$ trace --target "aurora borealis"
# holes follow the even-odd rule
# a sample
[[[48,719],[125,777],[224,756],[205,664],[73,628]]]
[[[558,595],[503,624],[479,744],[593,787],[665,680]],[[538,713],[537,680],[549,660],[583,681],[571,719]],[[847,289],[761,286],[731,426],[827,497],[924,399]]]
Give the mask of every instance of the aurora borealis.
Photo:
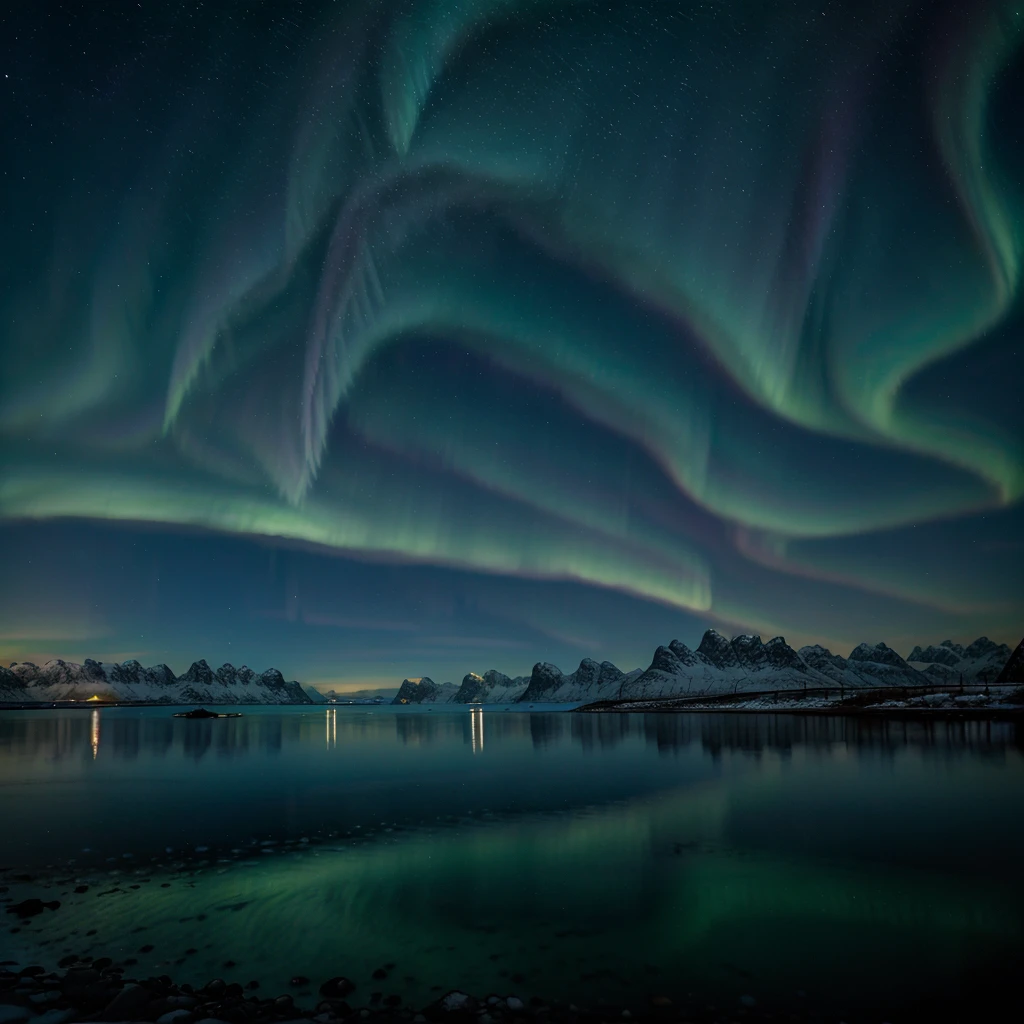
[[[987,635],[1016,645],[1024,622],[1024,435],[1021,280],[1024,212],[1024,10],[1018,3],[588,2],[584,0],[353,0],[349,2],[27,5],[6,19],[2,55],[4,272],[0,277],[0,537],[8,581],[0,601],[5,658],[132,655],[273,663],[310,681],[528,670],[533,661],[606,657],[630,669],[675,635],[692,643],[708,625],[836,645],[883,639],[895,646]]]

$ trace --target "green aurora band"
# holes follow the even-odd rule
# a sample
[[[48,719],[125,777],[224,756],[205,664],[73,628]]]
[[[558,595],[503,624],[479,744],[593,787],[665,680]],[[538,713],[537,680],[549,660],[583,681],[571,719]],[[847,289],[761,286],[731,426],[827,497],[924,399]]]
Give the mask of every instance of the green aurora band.
[[[723,622],[763,629],[836,630],[806,602],[785,604],[790,586],[838,588],[939,611],[954,628],[1013,632],[1023,617],[1024,432],[1019,367],[1024,145],[1020,131],[1024,8],[1015,4],[839,3],[591,3],[580,0],[352,0],[288,14],[227,4],[197,24],[158,6],[89,55],[89,70],[11,53],[8,170],[2,208],[10,267],[0,280],[4,377],[0,381],[0,516],[8,520],[77,517],[183,525],[296,541],[348,553],[609,587]]]

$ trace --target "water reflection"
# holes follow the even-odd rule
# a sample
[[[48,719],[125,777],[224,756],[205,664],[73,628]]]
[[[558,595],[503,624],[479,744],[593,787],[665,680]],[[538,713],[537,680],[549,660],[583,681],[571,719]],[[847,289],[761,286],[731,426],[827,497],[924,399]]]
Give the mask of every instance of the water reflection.
[[[482,753],[484,745],[484,713],[482,707],[475,706],[471,706],[470,711],[470,717],[472,752],[475,754]]]
[[[472,707],[466,711],[396,712],[380,709],[348,713],[332,708],[301,713],[246,713],[242,718],[210,721],[173,719],[171,710],[91,709],[87,717],[76,711],[0,712],[0,754],[51,761],[83,757],[97,759],[102,735],[105,756],[135,761],[143,751],[148,755],[182,755],[197,762],[209,757],[245,757],[253,753],[272,754],[309,744],[317,734],[328,752],[352,744],[386,743],[396,738],[404,746],[465,744],[475,755],[485,750],[484,708]],[[538,752],[574,747],[583,751],[606,750],[640,742],[666,755],[685,753],[694,747],[716,759],[726,753],[790,755],[794,749],[853,748],[883,752],[912,748],[945,757],[965,751],[998,758],[1008,750],[1024,751],[1024,728],[1020,723],[973,720],[898,720],[882,718],[736,714],[658,714],[636,715],[555,713],[508,714],[491,713],[486,714],[487,741],[493,745],[527,743]]]
[[[144,969],[156,975],[172,965],[194,984],[219,973],[225,950],[239,950],[239,970],[283,991],[294,973],[329,977],[341,964],[368,985],[376,967],[392,958],[419,981],[402,994],[407,1003],[433,998],[429,985],[503,992],[521,972],[524,995],[649,1000],[652,990],[709,988],[708,997],[795,993],[819,978],[821,999],[848,992],[944,992],[980,968],[1009,979],[1023,943],[1024,764],[1020,726],[1014,722],[896,720],[727,714],[630,715],[334,708],[251,708],[240,719],[175,720],[172,708],[0,712],[0,863],[17,873],[83,877],[105,888],[61,897],[60,927],[97,935],[89,956],[138,947],[137,922],[145,919],[155,951]],[[0,932],[0,959],[24,955],[30,932]],[[182,964],[166,959],[191,946],[204,948]],[[195,942],[196,913],[205,915],[203,944]],[[33,962],[44,962],[57,946],[41,947]]]
[[[337,718],[336,709],[331,708],[326,710],[326,747],[329,751],[337,744]]]

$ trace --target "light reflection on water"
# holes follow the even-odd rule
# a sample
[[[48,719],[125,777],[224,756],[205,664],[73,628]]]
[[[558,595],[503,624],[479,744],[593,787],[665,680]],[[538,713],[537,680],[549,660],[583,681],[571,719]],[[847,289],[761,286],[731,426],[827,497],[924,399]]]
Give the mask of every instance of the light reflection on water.
[[[1022,948],[1024,759],[1020,727],[1013,723],[906,721],[798,716],[507,714],[480,708],[454,710],[331,709],[247,709],[243,718],[209,721],[173,720],[170,708],[0,713],[0,864],[93,883],[89,894],[64,896],[60,914],[0,937],[0,959],[74,951],[137,956],[147,970],[201,983],[236,961],[230,980],[262,979],[266,988],[285,990],[290,975],[354,975],[368,989],[372,969],[392,960],[400,966],[384,988],[423,1003],[435,985],[576,999],[643,1000],[654,992],[731,999],[745,993],[789,1007],[798,989],[819,1002],[910,998],[917,991],[951,994],[1011,973]],[[64,933],[98,929],[88,948]],[[155,952],[141,957],[140,920]]]

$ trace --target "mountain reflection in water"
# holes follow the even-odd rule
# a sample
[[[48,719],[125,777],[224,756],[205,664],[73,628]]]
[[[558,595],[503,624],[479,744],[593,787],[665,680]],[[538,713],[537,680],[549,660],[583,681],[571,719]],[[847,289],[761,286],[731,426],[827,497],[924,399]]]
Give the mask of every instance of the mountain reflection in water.
[[[291,975],[324,978],[344,972],[368,993],[374,969],[389,961],[401,965],[388,986],[410,1006],[435,997],[434,986],[640,1006],[654,994],[734,1001],[747,995],[784,1012],[895,1010],[927,992],[937,1000],[979,1000],[1013,978],[1024,951],[1024,749],[1018,724],[723,713],[632,715],[333,708],[249,709],[243,718],[209,721],[172,719],[168,708],[0,712],[0,863],[34,878],[5,899],[47,893],[63,901],[60,911],[0,934],[0,959],[47,963],[66,952],[139,958],[139,970],[201,985],[235,961],[229,981],[260,980],[265,991],[285,991]],[[77,895],[67,881],[85,879],[90,890]]]
[[[897,750],[912,746],[943,755],[965,750],[995,756],[1007,750],[1024,751],[1024,724],[1010,721],[900,719],[876,717],[807,716],[778,714],[698,713],[679,714],[503,713],[470,707],[456,711],[374,709],[351,712],[334,708],[288,713],[260,709],[239,719],[182,721],[172,718],[170,709],[93,709],[87,714],[76,711],[0,712],[0,757],[40,757],[48,761],[79,757],[86,746],[98,756],[102,723],[103,755],[131,761],[143,751],[153,755],[179,754],[192,759],[280,752],[290,745],[305,746],[327,733],[326,748],[396,740],[406,745],[463,743],[472,749],[482,748],[485,734],[490,743],[529,740],[535,749],[572,744],[584,750],[612,748],[622,743],[640,741],[665,753],[698,746],[713,757],[725,751],[784,753],[798,747],[830,747],[837,744],[877,750]]]

